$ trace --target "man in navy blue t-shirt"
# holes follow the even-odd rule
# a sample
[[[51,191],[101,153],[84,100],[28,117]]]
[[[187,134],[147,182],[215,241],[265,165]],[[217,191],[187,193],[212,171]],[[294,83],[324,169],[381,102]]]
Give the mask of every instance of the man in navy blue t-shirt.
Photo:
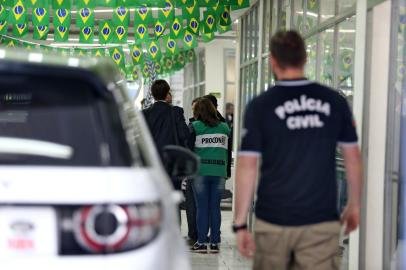
[[[238,246],[241,253],[249,258],[255,254],[254,269],[306,269],[319,270],[339,269],[337,257],[340,228],[340,216],[337,210],[336,151],[339,145],[345,161],[349,190],[348,204],[342,216],[341,222],[346,225],[346,234],[356,229],[359,222],[362,181],[361,160],[354,120],[346,100],[334,90],[304,78],[304,66],[306,62],[305,44],[301,36],[293,31],[277,33],[271,40],[271,57],[272,69],[277,80],[276,85],[252,101],[247,108],[245,118],[242,144],[237,163],[236,196],[236,213],[234,229],[237,233]],[[259,165],[260,169],[256,206],[255,243],[246,229],[247,214],[251,205]]]

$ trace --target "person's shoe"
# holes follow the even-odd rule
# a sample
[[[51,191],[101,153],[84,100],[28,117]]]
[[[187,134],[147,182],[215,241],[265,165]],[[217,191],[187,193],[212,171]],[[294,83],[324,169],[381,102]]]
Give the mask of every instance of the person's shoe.
[[[219,245],[217,244],[210,244],[210,253],[218,253],[220,252]]]
[[[201,244],[197,242],[190,248],[191,252],[198,253],[208,253],[207,245],[205,244]]]
[[[187,236],[185,237],[184,238],[188,246],[192,246],[196,243],[196,239],[191,238]]]

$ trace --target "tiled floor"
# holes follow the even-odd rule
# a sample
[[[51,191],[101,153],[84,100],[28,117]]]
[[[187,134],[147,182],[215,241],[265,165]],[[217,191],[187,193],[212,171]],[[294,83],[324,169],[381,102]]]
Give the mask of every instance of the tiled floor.
[[[248,270],[252,269],[252,261],[246,259],[241,256],[236,248],[235,237],[231,231],[232,217],[231,211],[222,211],[222,222],[221,235],[222,241],[220,254],[200,254],[190,253],[192,264],[192,270]],[[348,246],[343,244],[341,270],[345,270],[348,269]],[[187,235],[187,228],[185,211],[182,211],[182,231],[183,235]]]
[[[222,242],[220,246],[221,250],[219,254],[200,254],[190,253],[192,264],[192,270],[248,270],[252,268],[252,262],[240,256],[235,244],[235,235],[231,232],[232,216],[231,211],[222,211],[222,223],[221,236]],[[182,217],[182,229],[183,235],[187,235],[186,218],[185,214],[183,210]]]

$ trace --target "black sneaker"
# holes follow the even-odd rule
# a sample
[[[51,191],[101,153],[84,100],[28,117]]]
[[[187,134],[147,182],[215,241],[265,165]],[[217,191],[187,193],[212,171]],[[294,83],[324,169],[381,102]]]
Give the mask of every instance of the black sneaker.
[[[208,253],[207,246],[206,244],[201,244],[197,242],[190,248],[191,252],[200,253]]]
[[[218,253],[220,252],[219,245],[217,244],[210,244],[210,253]]]

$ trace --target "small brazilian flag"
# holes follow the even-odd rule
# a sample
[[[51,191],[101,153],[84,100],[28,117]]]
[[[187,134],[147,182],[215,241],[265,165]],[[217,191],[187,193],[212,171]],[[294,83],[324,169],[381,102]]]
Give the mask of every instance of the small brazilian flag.
[[[138,43],[145,40],[149,39],[149,35],[147,25],[142,23],[141,24],[135,25],[135,39],[137,42]]]
[[[17,37],[24,37],[28,32],[28,24],[26,23],[22,23],[20,24],[15,24],[13,27],[13,35]]]
[[[97,0],[75,0],[76,2],[77,9],[78,8],[86,8],[84,7],[94,9],[96,5]]]
[[[91,49],[90,52],[92,56],[97,57],[104,57],[105,55],[105,49],[103,48],[93,48],[95,49]]]
[[[192,49],[197,47],[198,46],[198,42],[196,36],[191,33],[190,31],[186,30],[184,30],[182,38],[183,46],[184,49]]]
[[[218,33],[222,34],[232,30],[232,25],[225,26],[219,25],[218,24],[217,29]]]
[[[194,34],[198,35],[199,33],[199,29],[200,23],[198,19],[193,17],[191,17],[188,21],[188,30]]]
[[[31,43],[27,42],[23,42],[22,44],[24,48],[28,50],[32,50],[36,48],[36,44]]]
[[[184,68],[185,64],[185,58],[183,53],[180,53],[174,57],[174,68],[175,70],[179,70],[183,68]]]
[[[123,6],[122,6],[115,8],[113,15],[113,22],[116,26],[118,25],[122,25],[128,27],[130,22],[130,13],[129,9]]]
[[[217,6],[219,4],[219,0],[199,0],[198,2],[199,6],[204,7],[210,7]]]
[[[207,43],[211,41],[215,38],[215,34],[213,33],[202,33],[202,35],[201,36],[204,43]]]
[[[235,2],[235,6],[234,4],[230,4],[233,6],[231,6],[232,10],[236,10],[250,7],[250,0],[236,0]]]
[[[146,63],[144,63],[141,70],[142,72],[143,77],[145,78],[149,78],[151,75],[151,71],[150,66]]]
[[[166,57],[165,60],[164,64],[167,71],[167,72],[172,73],[173,71],[174,62],[172,57]]]
[[[0,20],[5,20],[9,17],[9,13],[5,6],[1,4],[0,5]]]
[[[9,23],[14,24],[24,24],[26,21],[27,14],[27,10],[22,0],[15,0],[10,12],[9,13]]]
[[[127,43],[128,33],[128,27],[126,27],[123,25],[119,25],[115,27],[113,38],[113,43]]]
[[[107,44],[111,42],[112,40],[114,29],[113,23],[111,21],[107,20],[104,20],[99,22],[99,43],[102,44]]]
[[[155,62],[154,65],[154,70],[156,74],[162,74],[162,66],[160,62],[159,60],[159,62]]]
[[[25,0],[26,6],[27,7],[32,7],[30,8],[39,7],[48,7],[49,3],[49,0]]]
[[[125,71],[125,57],[123,49],[121,46],[117,46],[119,47],[115,47],[109,48],[109,54],[111,58],[121,70]]]
[[[164,42],[166,50],[166,55],[171,56],[172,56],[178,53],[179,52],[178,43],[177,45],[177,40],[173,39],[169,36],[167,36],[164,40]]]
[[[139,6],[139,4],[137,0],[117,0],[117,6],[121,6],[130,7]],[[144,0],[143,2],[145,2]]]
[[[89,51],[87,49],[79,48],[74,48],[74,55],[79,56],[77,57],[81,57],[88,56]]]
[[[49,13],[48,9],[41,7],[37,7],[33,9],[32,14],[32,22],[34,26],[44,26],[49,24]]]
[[[134,66],[135,65],[139,65],[143,63],[143,56],[142,47],[135,44],[131,44],[130,46],[129,44],[131,58],[132,58]]]
[[[154,27],[154,31],[155,35],[157,38],[161,36],[164,32],[165,31],[165,27],[164,23],[159,20],[158,19],[155,23]]]
[[[219,25],[224,26],[228,26],[232,24],[231,17],[231,11],[230,6],[220,6],[218,9],[218,13],[220,18],[219,23]]]
[[[52,0],[52,8],[55,9],[71,9],[71,0]]]
[[[80,34],[79,41],[81,43],[89,44],[93,43],[94,38],[94,34],[93,27],[89,26],[85,26],[80,30]]]
[[[145,6],[141,6],[135,9],[134,22],[136,25],[139,24],[145,24],[147,27],[150,22],[151,24],[152,18],[152,10],[146,6],[144,5]]]
[[[182,13],[183,19],[186,19],[187,21],[191,18],[200,18],[200,9],[197,3],[198,2],[193,2],[193,5],[189,6],[186,6],[182,8]]]
[[[109,7],[115,7],[117,6],[116,1],[117,0],[98,0],[98,6]]]
[[[13,48],[16,47],[20,46],[20,42],[17,40],[10,38],[6,37],[2,37],[2,44],[6,46],[7,47]]]
[[[190,6],[194,4],[194,0],[175,0],[175,6],[178,8],[188,6]]]
[[[64,56],[70,56],[70,52],[71,53],[69,48],[57,48],[57,53],[58,53]]]
[[[69,38],[69,27],[63,26],[57,26],[54,31],[54,41],[59,42],[64,42],[68,40]]]
[[[170,27],[170,34],[171,38],[175,38],[175,39],[180,37],[181,35],[182,29],[183,31],[182,24],[182,17],[178,16],[176,16]]]
[[[213,10],[209,10],[209,9],[205,12],[204,13],[204,18],[202,22],[203,28],[203,32],[206,33],[216,32],[217,30],[217,15],[215,11]]]
[[[162,53],[158,42],[153,40],[148,44],[147,49],[149,57],[152,60],[160,60],[162,56]]]
[[[54,52],[54,51],[53,47],[48,46],[44,45],[40,45],[40,49],[44,52],[46,53],[53,52]]]
[[[6,20],[2,20],[1,22],[0,20],[0,35],[4,35],[7,34],[8,30],[8,22]]]
[[[69,27],[71,23],[71,11],[68,9],[57,9],[55,10],[54,11],[54,18],[53,23],[55,27],[60,26],[62,26]]]
[[[139,71],[139,67],[137,66],[131,66],[132,80],[136,81],[139,80],[140,76]]]
[[[185,52],[185,57],[187,62],[189,63],[193,62],[196,58],[196,54],[194,49],[190,50],[189,50]]]
[[[159,20],[164,21],[172,21],[174,17],[175,13],[174,4],[174,0],[165,0],[165,7],[160,9],[159,10],[159,17],[158,15]]]
[[[47,25],[42,26],[38,25],[36,26],[34,26],[34,30],[33,37],[34,40],[46,40],[48,35],[49,30],[49,26]]]
[[[85,26],[93,26],[94,24],[94,10],[89,8],[85,8],[78,9],[78,13],[76,17],[76,24],[79,28],[83,28]]]

